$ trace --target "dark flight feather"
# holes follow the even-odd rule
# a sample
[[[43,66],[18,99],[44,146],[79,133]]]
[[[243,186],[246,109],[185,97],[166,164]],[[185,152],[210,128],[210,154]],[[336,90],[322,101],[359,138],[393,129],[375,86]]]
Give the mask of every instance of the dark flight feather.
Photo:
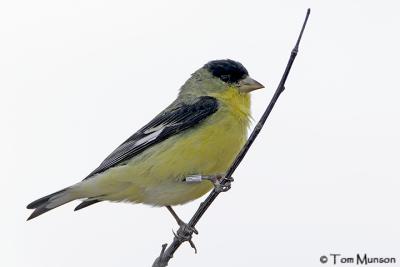
[[[123,164],[150,147],[167,139],[170,137],[195,126],[218,110],[218,102],[215,98],[207,96],[197,98],[193,103],[175,102],[166,110],[161,113],[146,125],[130,137],[109,155],[92,173],[87,176],[84,180],[89,179],[95,175],[103,172],[110,168]],[[67,189],[64,189],[39,199],[31,203],[26,207],[29,209],[35,209],[28,220],[32,219],[60,205],[62,205],[70,201],[61,202],[56,206],[48,208],[48,204],[55,198],[64,194]],[[102,201],[94,198],[90,198],[79,204],[74,210],[78,210]]]
[[[95,175],[103,172],[110,168],[120,165],[152,146],[163,141],[172,136],[195,126],[218,110],[218,102],[214,97],[204,96],[191,104],[183,103],[172,104],[172,107],[164,111],[129,138],[110,154],[99,166],[83,180],[89,179]],[[137,145],[137,142],[151,135],[155,131],[147,132],[150,130],[159,127],[163,130],[158,134],[156,138],[147,142]],[[92,199],[81,202],[75,209],[76,211],[97,203],[102,200]]]
[[[87,179],[108,169],[124,163],[150,147],[165,140],[170,137],[195,126],[218,110],[218,102],[215,98],[207,96],[198,97],[198,100],[190,104],[182,102],[175,103],[169,108],[161,113],[146,125],[129,138],[116,149],[91,173],[84,179]],[[160,132],[154,138],[146,139],[156,132],[157,127],[160,127]],[[146,140],[145,142],[141,143],[141,140]]]

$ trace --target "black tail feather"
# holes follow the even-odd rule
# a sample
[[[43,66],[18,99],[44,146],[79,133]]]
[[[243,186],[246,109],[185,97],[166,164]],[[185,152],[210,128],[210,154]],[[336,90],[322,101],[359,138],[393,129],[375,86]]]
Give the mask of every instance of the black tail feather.
[[[79,205],[75,207],[74,211],[76,211],[87,207],[91,205],[95,204],[99,202],[101,202],[101,200],[93,199],[92,200],[88,200],[82,201]]]
[[[39,207],[48,202],[50,198],[54,196],[67,190],[67,188],[65,188],[49,195],[45,196],[34,201],[27,205],[26,209],[35,209]]]
[[[27,205],[27,209],[34,209],[34,210],[27,220],[30,220],[46,212],[64,204],[71,201],[76,198],[68,198],[68,194],[67,190],[70,188],[66,188],[56,192],[38,199]]]
[[[27,221],[32,219],[43,214],[44,213],[52,209],[48,209],[44,206],[40,207],[39,207],[35,209],[32,213],[27,219]]]

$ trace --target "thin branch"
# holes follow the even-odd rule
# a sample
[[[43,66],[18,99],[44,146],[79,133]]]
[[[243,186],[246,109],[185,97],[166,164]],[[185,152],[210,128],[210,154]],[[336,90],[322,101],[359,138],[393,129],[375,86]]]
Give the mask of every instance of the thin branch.
[[[229,179],[237,168],[243,159],[264,125],[268,117],[281,93],[285,90],[285,83],[289,74],[290,70],[298,52],[300,42],[306,25],[310,14],[310,9],[308,9],[307,13],[295,46],[292,50],[290,57],[282,77],[278,86],[269,104],[264,113],[255,127],[247,141],[224,176],[227,177],[221,180],[221,185],[226,185],[229,181]],[[202,216],[220,193],[221,192],[214,189],[200,206],[189,222],[186,227],[181,227],[175,236],[172,243],[166,248],[166,244],[164,244],[160,256],[155,261],[152,266],[155,267],[163,267],[167,266],[169,261],[183,242],[191,240],[193,231],[189,230],[194,228]]]

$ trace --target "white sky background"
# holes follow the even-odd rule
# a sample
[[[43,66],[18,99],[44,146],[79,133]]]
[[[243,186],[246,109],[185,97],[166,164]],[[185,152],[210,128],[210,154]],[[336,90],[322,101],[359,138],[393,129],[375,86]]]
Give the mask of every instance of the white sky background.
[[[200,235],[193,238],[200,252],[196,256],[188,244],[182,245],[169,266],[320,266],[319,257],[324,254],[341,253],[347,256],[365,252],[372,256],[400,258],[400,181],[399,28],[399,1],[202,1],[179,1],[2,1],[0,5],[0,56],[1,176],[0,265],[10,267],[116,266],[120,267],[149,266],[160,252],[161,244],[172,240],[171,228],[177,228],[167,210],[139,205],[101,203],[79,212],[72,212],[77,202],[73,202],[29,222],[24,221],[30,213],[24,207],[33,200],[81,180],[90,172],[118,145],[148,121],[175,98],[178,89],[191,74],[209,60],[231,58],[243,63],[253,77],[266,85],[267,89],[253,93],[253,114],[257,120],[269,101],[278,83],[308,7],[313,9],[299,52],[286,87],[267,124],[235,175],[236,180],[231,191],[219,197],[198,224]],[[176,208],[182,218],[190,218],[200,201]]]

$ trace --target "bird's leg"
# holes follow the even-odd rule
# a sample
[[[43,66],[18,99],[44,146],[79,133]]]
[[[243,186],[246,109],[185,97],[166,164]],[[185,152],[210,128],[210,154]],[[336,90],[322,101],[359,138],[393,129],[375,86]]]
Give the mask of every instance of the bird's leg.
[[[214,186],[214,190],[219,193],[224,192],[226,192],[231,189],[232,182],[235,180],[231,177],[225,177],[221,175],[216,175],[214,176],[208,176],[203,178],[203,179],[208,180],[212,182]]]
[[[195,245],[192,240],[192,237],[193,233],[198,234],[197,228],[190,226],[181,220],[174,210],[173,210],[171,206],[165,206],[172,215],[178,224],[179,226],[177,233],[173,232],[174,236],[182,242],[187,241],[188,241],[190,245],[195,251],[195,253],[197,253],[197,249]]]
[[[185,227],[192,228],[191,231],[196,234],[198,234],[198,231],[193,227],[189,227],[184,221],[180,219],[178,215],[176,213],[171,206],[166,206],[166,207],[168,210],[172,215],[176,221],[177,223],[180,227],[184,226]]]
[[[219,193],[228,191],[231,187],[231,185],[234,180],[232,177],[225,177],[220,174],[216,174],[218,175],[192,175],[185,178],[184,181],[188,183],[199,183],[204,180],[207,180],[213,183],[215,191]]]

